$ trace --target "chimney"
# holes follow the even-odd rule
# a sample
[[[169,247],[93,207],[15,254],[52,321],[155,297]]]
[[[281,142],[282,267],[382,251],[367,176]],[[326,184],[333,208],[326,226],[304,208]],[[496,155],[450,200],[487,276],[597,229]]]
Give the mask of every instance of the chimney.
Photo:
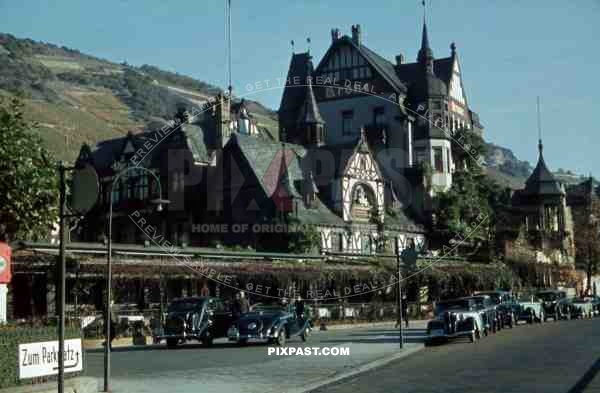
[[[332,30],[331,28],[331,33],[332,43],[336,41],[340,38],[340,32],[338,28],[333,28]]]
[[[400,65],[403,64],[405,59],[403,54],[399,54],[395,56],[396,61],[396,65]]]
[[[360,46],[361,44],[361,29],[359,24],[355,25],[352,25],[352,29],[351,27],[352,33],[352,41],[356,44]]]

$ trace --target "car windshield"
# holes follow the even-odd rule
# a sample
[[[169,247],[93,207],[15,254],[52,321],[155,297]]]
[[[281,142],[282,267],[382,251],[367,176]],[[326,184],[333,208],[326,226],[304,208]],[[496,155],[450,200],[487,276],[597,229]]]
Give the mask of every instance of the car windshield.
[[[492,303],[495,304],[500,304],[502,301],[502,294],[497,292],[481,292],[477,294],[480,295],[485,295],[490,297]]]
[[[447,311],[460,310],[470,309],[470,302],[467,300],[456,300],[454,301],[441,302],[436,305],[436,314],[441,314]]]
[[[260,304],[256,304],[251,307],[250,312],[274,312],[285,311],[285,307],[278,304],[266,304],[258,303]]]
[[[193,299],[195,300],[187,299],[183,299],[181,300],[177,300],[170,304],[168,308],[168,312],[185,312],[200,308],[205,301],[204,299]]]
[[[553,292],[541,292],[537,294],[537,296],[538,298],[544,301],[552,301],[557,300],[557,294]]]

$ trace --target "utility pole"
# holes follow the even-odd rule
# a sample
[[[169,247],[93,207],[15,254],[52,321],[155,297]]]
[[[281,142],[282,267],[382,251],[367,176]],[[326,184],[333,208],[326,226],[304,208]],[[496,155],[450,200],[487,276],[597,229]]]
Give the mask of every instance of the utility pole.
[[[58,299],[56,303],[58,316],[58,340],[59,344],[58,357],[58,378],[57,389],[58,393],[64,393],[64,353],[65,331],[66,285],[66,248],[67,238],[69,231],[67,227],[67,219],[79,217],[91,208],[96,203],[99,188],[97,175],[94,169],[90,166],[70,167],[66,167],[63,161],[59,161],[57,165],[59,177],[59,256],[56,270],[58,294]],[[66,172],[73,172],[72,186],[73,196],[71,209],[67,213],[67,195]]]

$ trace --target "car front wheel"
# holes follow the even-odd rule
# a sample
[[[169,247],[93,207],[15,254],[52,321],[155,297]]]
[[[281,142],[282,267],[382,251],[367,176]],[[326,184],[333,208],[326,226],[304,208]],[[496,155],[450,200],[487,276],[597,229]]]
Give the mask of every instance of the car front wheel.
[[[213,337],[211,336],[207,336],[203,338],[202,337],[201,341],[203,345],[208,347],[212,346],[213,342]]]
[[[176,348],[176,347],[178,343],[178,339],[174,338],[167,338],[166,342],[167,344],[167,348],[172,349]]]
[[[279,332],[277,337],[276,340],[277,345],[282,346],[284,346],[286,342],[286,333],[284,328],[282,328]]]
[[[308,337],[310,334],[310,329],[308,326],[303,332],[300,337],[303,342],[306,342]]]

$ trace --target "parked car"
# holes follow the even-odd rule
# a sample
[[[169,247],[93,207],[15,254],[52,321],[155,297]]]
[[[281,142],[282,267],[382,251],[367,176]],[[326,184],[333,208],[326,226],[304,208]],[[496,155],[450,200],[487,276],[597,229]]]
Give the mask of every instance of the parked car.
[[[544,319],[551,318],[555,320],[564,319],[570,320],[574,311],[575,311],[570,300],[568,299],[565,291],[551,289],[538,292],[536,296],[542,301],[544,313]]]
[[[257,304],[252,307],[251,311],[242,315],[228,330],[227,335],[230,341],[236,341],[239,345],[244,345],[250,340],[266,341],[269,343],[275,343],[281,346],[285,345],[287,339],[298,335],[304,341],[306,341],[311,331],[311,320],[303,314],[298,316],[291,305],[286,306],[276,305]]]
[[[232,313],[220,298],[206,297],[188,297],[175,300],[168,306],[167,313],[162,335],[155,338],[159,341],[165,339],[168,347],[172,348],[176,347],[178,343],[192,340],[197,340],[208,346],[212,344],[214,338],[227,337],[227,330],[233,321],[233,317]]]
[[[492,299],[489,295],[475,295],[464,299],[473,299],[480,313],[485,326],[484,334],[490,332],[494,333],[501,328],[500,326],[500,322],[494,301]]]
[[[592,318],[595,314],[595,310],[596,306],[593,302],[593,298],[587,297],[579,297],[581,298],[576,298],[571,301],[572,309],[573,309],[572,318]]]
[[[490,297],[495,306],[500,328],[508,327],[512,328],[515,324],[516,320],[516,316],[520,313],[520,305],[514,300],[514,296],[508,291],[497,290],[495,291],[484,291],[476,292],[475,295],[486,295]]]
[[[593,306],[594,316],[596,316],[600,315],[600,297],[596,296],[589,296],[585,298],[589,298],[591,301]]]
[[[464,298],[437,302],[434,312],[436,318],[428,322],[427,328],[426,345],[436,342],[448,340],[461,337],[467,337],[472,343],[481,337],[484,332],[485,328],[478,305],[474,299]]]
[[[521,321],[525,321],[529,323],[533,323],[535,322],[542,323],[546,321],[546,317],[543,305],[541,301],[535,295],[531,294],[520,294],[517,303],[519,306],[519,312],[516,319],[516,324]]]

